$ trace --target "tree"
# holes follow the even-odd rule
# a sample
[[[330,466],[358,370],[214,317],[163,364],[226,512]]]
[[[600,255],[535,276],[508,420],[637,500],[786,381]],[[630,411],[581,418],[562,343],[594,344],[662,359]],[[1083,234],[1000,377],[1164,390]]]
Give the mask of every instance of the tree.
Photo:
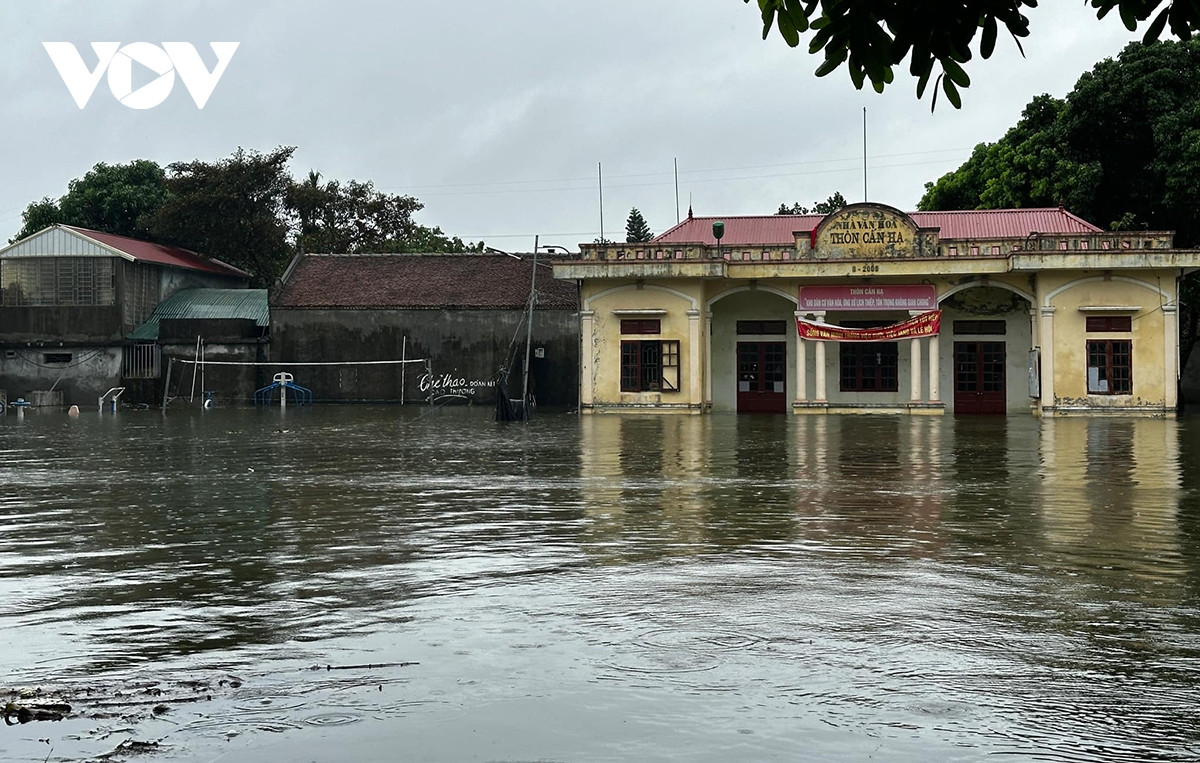
[[[1200,245],[1200,154],[1200,40],[1128,45],[1116,59],[1106,59],[1084,74],[1063,101],[1041,94],[1024,109],[1020,121],[995,143],[978,145],[961,167],[928,184],[918,207],[922,210],[1011,208],[1062,205],[1102,228],[1174,230],[1176,247]],[[1190,279],[1184,281],[1183,347],[1190,348],[1200,330],[1200,291]]]
[[[635,206],[628,215],[626,229],[626,243],[641,243],[648,242],[654,237],[641,212]]]
[[[19,240],[57,222],[137,238],[146,238],[148,234],[148,221],[166,201],[168,194],[164,169],[150,160],[136,160],[126,164],[109,165],[101,161],[82,177],[71,181],[66,194],[56,201],[47,198],[29,205],[23,215],[24,225],[13,240]]]
[[[823,51],[824,59],[815,74],[823,76],[845,66],[855,87],[860,90],[868,79],[878,93],[895,80],[893,68],[907,60],[910,74],[917,80],[916,94],[922,98],[933,75],[935,63],[940,70],[934,81],[934,107],[939,87],[956,108],[961,106],[960,88],[967,88],[971,80],[962,66],[972,58],[977,33],[980,37],[977,50],[984,59],[992,55],[1001,25],[1020,47],[1020,38],[1029,36],[1029,22],[1024,9],[1038,6],[1037,0],[965,0],[955,3],[927,0],[898,3],[881,0],[757,0],[763,23],[763,40],[775,27],[790,47],[798,47],[802,33],[813,30],[807,49],[812,55]],[[1100,19],[1115,9],[1130,32],[1153,17],[1143,38],[1146,43],[1157,41],[1168,25],[1173,36],[1186,41],[1200,28],[1200,5],[1191,0],[1089,0]]]
[[[23,227],[10,239],[9,243],[15,242],[53,225],[64,223],[58,201],[45,196],[42,200],[30,203],[22,213]]]
[[[846,206],[847,202],[840,191],[836,191],[823,202],[814,202],[812,207],[803,206],[798,201],[790,206],[782,203],[775,214],[780,215],[794,215],[815,214],[828,215]]]
[[[299,222],[294,236],[296,249],[303,252],[372,253],[483,251],[483,242],[466,244],[460,238],[447,236],[440,228],[418,225],[413,218],[414,213],[423,208],[423,204],[411,196],[386,194],[376,190],[370,181],[361,182],[353,180],[344,183],[334,180],[322,185],[319,172],[310,171],[304,181],[292,184],[287,193],[287,205]]]
[[[293,182],[286,167],[295,147],[280,147],[265,155],[240,148],[229,158],[213,162],[195,161],[171,163],[167,183],[170,197],[152,218],[149,226],[152,240],[183,247],[223,261],[251,273],[253,287],[267,287],[281,273],[292,254],[286,196]]]
[[[840,192],[836,191],[823,202],[814,202],[813,212],[819,214],[828,215],[846,206],[847,202]]]
[[[164,169],[153,162],[140,160],[123,165],[98,164],[82,178],[70,182],[68,192],[58,200],[47,198],[30,204],[23,213],[24,225],[14,241],[59,222],[186,248],[220,260],[251,273],[254,286],[270,285],[296,251],[351,253],[378,252],[444,252],[483,251],[483,242],[468,244],[436,228],[417,224],[412,215],[424,207],[415,197],[379,192],[370,181],[324,181],[315,169],[297,183],[286,167],[296,148],[280,147],[266,154],[238,149],[231,157],[213,162],[176,162]]]
[[[418,228],[411,215],[424,206],[413,197],[387,194],[375,190],[372,182],[351,180],[345,183],[334,180],[321,185],[319,172],[311,172],[304,182],[291,184],[286,196],[288,206],[299,218],[299,228],[296,233],[296,246],[299,251],[351,253],[402,251],[402,244],[413,237]]]
[[[1200,40],[1128,45],[1116,59],[1106,59],[1082,76],[1063,101],[1043,94],[1028,103],[1018,123],[994,144],[978,144],[966,163],[927,186],[918,209],[1010,208],[1060,205],[1106,229],[1116,223],[1176,231],[1176,244],[1189,247],[1200,243],[1200,187],[1193,181],[1200,173]]]
[[[1073,157],[1069,148],[1063,117],[1067,102],[1044,94],[1036,97],[1026,106],[1017,124],[995,143],[976,146],[969,160],[955,171],[944,176],[935,183],[926,183],[926,193],[918,205],[918,209],[993,209],[1064,205],[1086,218],[1093,218],[1096,178],[1103,168]]]
[[[430,227],[417,225],[415,230],[402,244],[402,248],[394,251],[420,253],[449,253],[482,252],[486,249],[483,241],[467,243],[457,236],[448,236],[438,226]]]

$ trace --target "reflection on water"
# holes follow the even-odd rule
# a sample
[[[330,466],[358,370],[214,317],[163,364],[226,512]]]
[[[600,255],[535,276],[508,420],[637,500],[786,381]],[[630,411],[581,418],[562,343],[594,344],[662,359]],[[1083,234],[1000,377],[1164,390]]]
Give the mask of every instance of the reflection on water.
[[[75,418],[46,413],[0,419],[0,575],[5,585],[0,622],[10,647],[0,659],[9,687],[40,686],[76,697],[76,715],[60,724],[13,726],[0,735],[0,759],[76,760],[110,751],[125,738],[159,742],[157,757],[234,761],[270,759],[394,760],[398,738],[413,759],[669,760],[882,758],[972,760],[998,754],[1045,760],[1182,760],[1200,757],[1200,500],[1200,427],[1192,420],[723,416],[544,416],[526,425],[494,424],[482,409],[318,408],[309,410],[136,413]]]

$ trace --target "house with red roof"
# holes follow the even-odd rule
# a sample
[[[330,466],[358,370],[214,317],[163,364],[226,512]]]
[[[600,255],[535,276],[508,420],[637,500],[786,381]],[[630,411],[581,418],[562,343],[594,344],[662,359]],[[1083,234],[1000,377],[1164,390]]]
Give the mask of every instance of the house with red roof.
[[[251,276],[238,268],[188,250],[67,225],[54,225],[0,250],[0,389],[9,401],[22,397],[28,400],[38,392],[62,393],[38,398],[68,404],[92,405],[110,389],[126,386],[139,379],[157,379],[159,372],[158,346],[134,334],[160,303],[178,292],[191,289],[246,289]]]
[[[583,412],[646,411],[773,413],[1034,414],[1110,413],[1170,416],[1178,409],[1179,351],[1179,279],[1200,266],[1200,251],[1176,249],[1170,231],[1105,231],[1061,208],[906,213],[884,204],[859,202],[827,215],[689,217],[646,244],[582,244],[579,258],[555,263],[555,277],[581,284],[580,400]]]

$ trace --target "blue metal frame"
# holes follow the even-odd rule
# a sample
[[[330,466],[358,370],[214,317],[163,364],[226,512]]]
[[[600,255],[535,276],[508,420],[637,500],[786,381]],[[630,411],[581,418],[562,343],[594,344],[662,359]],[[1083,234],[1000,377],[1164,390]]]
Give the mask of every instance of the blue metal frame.
[[[313,396],[311,390],[290,381],[275,382],[268,386],[255,391],[254,396],[254,401],[256,408],[260,405],[268,406],[273,404],[275,390],[279,389],[281,395],[286,395],[289,389],[293,395],[293,400],[296,405],[312,405]]]

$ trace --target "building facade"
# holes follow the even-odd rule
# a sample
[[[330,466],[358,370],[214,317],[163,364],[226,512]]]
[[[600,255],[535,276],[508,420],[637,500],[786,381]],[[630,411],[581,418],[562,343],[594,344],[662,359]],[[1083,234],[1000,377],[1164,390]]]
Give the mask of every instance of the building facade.
[[[555,276],[579,283],[581,306],[580,400],[584,412],[626,411],[961,414],[1030,414],[1049,416],[1101,412],[1167,416],[1178,409],[1178,279],[1200,265],[1200,251],[1174,249],[1171,232],[1106,232],[1062,209],[904,213],[882,204],[860,203],[827,215],[689,218],[646,244],[583,244],[578,260],[555,263]]]
[[[108,391],[141,380],[157,378],[161,366],[159,348],[152,342],[132,338],[133,332],[151,316],[156,306],[178,291],[194,288],[246,288],[250,275],[222,262],[186,250],[66,225],[55,225],[0,250],[0,388],[8,399],[45,399],[50,404],[93,404]]]
[[[534,269],[533,256],[492,254],[304,254],[295,259],[271,297],[271,359],[286,364],[310,364],[286,369],[320,401],[494,405],[501,383],[507,381],[509,396],[520,397],[524,384],[524,363],[529,354],[529,391],[538,405],[575,408],[578,391],[579,317],[576,284],[556,280],[544,257]],[[535,286],[537,295],[529,324],[529,296]]]

